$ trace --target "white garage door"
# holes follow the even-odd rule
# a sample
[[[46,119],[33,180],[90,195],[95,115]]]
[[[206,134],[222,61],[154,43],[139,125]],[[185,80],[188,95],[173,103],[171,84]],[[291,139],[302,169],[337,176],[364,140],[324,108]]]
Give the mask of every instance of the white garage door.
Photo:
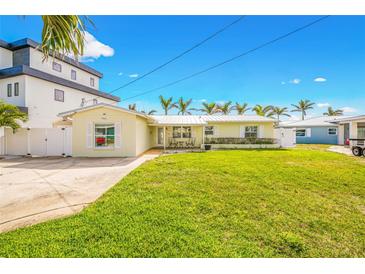
[[[7,145],[6,153],[9,155],[27,155],[28,153],[33,156],[72,156],[72,128],[32,128],[29,130],[23,129],[19,130],[16,134],[7,134],[6,139],[6,147]]]

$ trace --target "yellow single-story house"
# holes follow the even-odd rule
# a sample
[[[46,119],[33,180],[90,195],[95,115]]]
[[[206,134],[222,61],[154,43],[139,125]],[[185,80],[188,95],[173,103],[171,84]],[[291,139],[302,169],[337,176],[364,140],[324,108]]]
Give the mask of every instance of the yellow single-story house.
[[[274,126],[275,120],[267,117],[252,115],[149,115],[140,112],[132,111],[118,106],[102,103],[90,106],[76,109],[61,113],[62,121],[57,121],[59,125],[72,127],[72,156],[81,157],[130,157],[137,156],[149,149],[157,147],[166,149],[171,148],[181,149],[188,148],[200,148],[208,143],[215,147],[228,148],[251,147],[277,147],[274,137]]]

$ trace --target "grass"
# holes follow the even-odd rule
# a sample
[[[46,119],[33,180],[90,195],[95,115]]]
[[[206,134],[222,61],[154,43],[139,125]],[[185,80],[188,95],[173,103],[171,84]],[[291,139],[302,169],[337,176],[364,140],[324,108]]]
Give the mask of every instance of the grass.
[[[356,158],[329,152],[301,147],[293,150],[265,150],[221,151],[163,156],[142,165],[125,178],[95,203],[77,215],[32,226],[0,235],[0,256],[5,257],[365,257],[365,162]]]

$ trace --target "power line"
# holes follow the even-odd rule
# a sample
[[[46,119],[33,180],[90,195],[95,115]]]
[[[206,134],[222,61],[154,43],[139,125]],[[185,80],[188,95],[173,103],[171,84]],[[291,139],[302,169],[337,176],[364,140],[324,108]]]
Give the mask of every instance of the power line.
[[[162,64],[148,72],[137,78],[109,92],[104,92],[107,94],[111,94],[118,90],[122,89],[138,81],[155,72],[161,69],[171,63],[182,57],[188,53],[199,47],[205,43],[226,30],[246,17],[246,16],[243,15],[229,24],[217,31],[212,34],[198,43],[168,61]],[[100,98],[102,96],[99,96],[86,100],[87,102],[96,99]]]
[[[146,94],[166,88],[181,82],[192,78],[221,66],[249,54],[265,47],[277,42],[294,34],[307,28],[308,28],[317,23],[328,18],[329,16],[330,15],[326,16],[323,16],[320,18],[300,27],[294,30],[287,33],[262,44],[256,47],[242,53],[224,61],[200,71],[194,73],[182,78],[169,83],[159,87],[143,92],[130,97],[128,97],[121,101],[126,101]]]
[[[224,27],[217,31],[212,34],[198,43],[171,59],[148,72],[135,79],[107,93],[111,94],[118,90],[122,89],[140,80],[157,71],[161,69],[171,63],[182,57],[188,53],[199,47],[208,41],[212,39],[229,28],[242,20],[246,16],[240,16],[240,17]]]

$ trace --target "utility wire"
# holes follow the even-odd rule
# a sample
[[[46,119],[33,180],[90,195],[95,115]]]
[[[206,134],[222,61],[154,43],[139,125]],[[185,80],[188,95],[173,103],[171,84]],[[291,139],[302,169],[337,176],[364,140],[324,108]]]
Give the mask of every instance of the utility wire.
[[[171,63],[182,57],[188,53],[199,47],[208,41],[212,39],[221,33],[227,30],[227,29],[241,21],[246,16],[240,16],[240,17],[229,24],[225,26],[221,29],[217,31],[203,40],[178,55],[166,62],[158,66],[150,71],[131,81],[107,93],[111,94],[132,84],[159,70]]]
[[[181,82],[192,78],[209,71],[240,58],[244,56],[254,52],[265,47],[275,43],[292,35],[298,32],[310,27],[315,24],[318,23],[323,20],[328,19],[329,15],[327,16],[323,16],[318,19],[311,22],[296,29],[278,37],[268,41],[256,47],[242,53],[224,61],[200,71],[194,73],[182,78],[169,83],[159,87],[143,92],[130,97],[128,97],[120,101],[126,101],[146,94],[166,88],[174,85]]]

